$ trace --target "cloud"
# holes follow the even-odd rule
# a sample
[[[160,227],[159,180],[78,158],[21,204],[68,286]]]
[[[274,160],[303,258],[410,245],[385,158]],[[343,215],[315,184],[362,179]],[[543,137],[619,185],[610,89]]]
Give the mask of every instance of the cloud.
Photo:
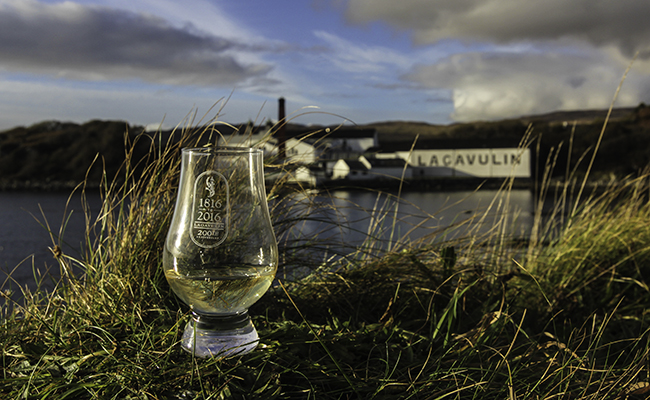
[[[275,117],[277,113],[274,103],[263,108],[264,100],[254,96],[238,93],[220,98],[210,91],[199,91],[173,86],[154,91],[148,90],[143,91],[135,85],[110,83],[91,85],[62,81],[55,83],[48,81],[24,80],[26,81],[2,81],[2,96],[12,101],[0,101],[0,131],[17,126],[27,126],[39,121],[51,119],[81,123],[93,119],[125,120],[135,125],[162,124],[168,128],[188,124],[186,119],[196,113],[193,123],[200,125],[215,117],[222,106],[224,107],[218,119],[234,123],[255,119],[260,122],[269,115]]]
[[[650,2],[643,0],[602,1],[590,0],[453,0],[402,0],[397,2],[393,0],[348,0],[347,19],[355,23],[367,23],[375,21],[383,21],[398,29],[413,31],[414,40],[420,44],[431,44],[447,38],[457,38],[471,41],[505,43],[519,42],[528,40],[537,41],[574,40],[589,43],[596,47],[614,46],[629,59],[639,50],[643,57],[650,57],[648,38],[650,38],[650,26],[647,22],[647,17],[650,13]]]
[[[232,86],[265,77],[272,69],[270,65],[263,63],[243,63],[236,53],[244,51],[260,51],[229,38],[220,37],[200,30],[188,23],[180,27],[153,15],[97,6],[86,6],[70,2],[46,4],[31,0],[6,1],[0,1],[0,68],[12,71],[43,73],[69,79],[92,80],[141,80],[149,82],[176,85],[217,86]]]
[[[336,35],[323,31],[315,31],[314,35],[325,42],[332,51],[330,61],[338,68],[345,71],[361,74],[383,72],[391,69],[400,68],[404,69],[410,66],[410,64],[405,56],[396,52],[390,48],[379,46],[360,45],[344,39]]]
[[[465,121],[483,119],[493,119],[536,114],[557,110],[608,108],[626,66],[617,63],[598,53],[584,54],[571,54],[554,52],[536,53],[476,53],[454,54],[437,64],[417,66],[403,78],[427,89],[448,89],[453,91],[454,112],[452,116],[455,120]],[[617,103],[620,107],[637,105],[647,95],[649,86],[647,78],[632,75],[626,82]]]

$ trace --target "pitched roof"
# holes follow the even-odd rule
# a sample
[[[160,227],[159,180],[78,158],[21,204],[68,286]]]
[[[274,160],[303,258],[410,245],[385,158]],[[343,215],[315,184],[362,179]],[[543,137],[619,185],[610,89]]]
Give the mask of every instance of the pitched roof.
[[[343,161],[348,165],[351,170],[359,170],[364,171],[368,170],[368,169],[364,163],[358,160],[354,160],[344,159],[341,161]]]

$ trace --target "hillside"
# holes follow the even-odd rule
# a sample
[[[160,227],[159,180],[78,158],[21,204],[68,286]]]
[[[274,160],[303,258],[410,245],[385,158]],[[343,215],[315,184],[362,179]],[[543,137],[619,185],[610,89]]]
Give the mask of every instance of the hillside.
[[[467,147],[461,143],[473,138],[482,141],[505,141],[518,144],[528,126],[532,125],[536,129],[558,128],[556,127],[574,124],[591,128],[601,128],[607,114],[607,110],[583,110],[581,111],[564,111],[505,120],[484,122],[480,121],[445,125],[435,125],[418,122],[392,121],[374,123],[361,126],[376,128],[383,143],[395,143],[404,145],[407,141],[410,145],[417,135],[420,146],[431,141],[439,142],[458,140],[460,146]],[[638,108],[621,108],[613,110],[610,119],[610,124],[622,122],[635,122],[633,118]],[[645,107],[640,105],[639,110]]]
[[[0,133],[0,189],[25,188],[49,189],[73,186],[84,180],[89,166],[95,162],[88,175],[89,182],[98,183],[102,178],[102,163],[106,166],[107,176],[114,176],[125,158],[125,139],[132,140],[144,129],[121,121],[101,121],[96,120],[81,124],[47,121],[28,127],[17,127]],[[603,125],[607,110],[561,112],[490,122],[477,122],[440,125],[401,121],[378,122],[360,127],[377,129],[381,149],[385,151],[409,150],[417,137],[416,148],[514,147],[519,145],[528,130],[538,165],[539,165],[559,148],[561,153],[557,157],[556,174],[563,174],[568,168],[573,168],[579,159],[594,148]],[[594,177],[631,175],[650,164],[650,107],[642,106],[615,110],[609,123],[596,159]],[[136,147],[136,159],[145,154],[148,143],[142,142]]]
[[[15,188],[52,189],[73,187],[84,180],[88,171],[88,181],[98,184],[102,178],[102,165],[106,166],[106,171],[109,176],[114,176],[125,159],[125,138],[134,138],[136,132],[141,132],[142,128],[129,126],[126,122],[94,120],[83,124],[68,123],[53,121],[47,121],[27,127],[17,127],[0,133],[0,188],[7,189]]]

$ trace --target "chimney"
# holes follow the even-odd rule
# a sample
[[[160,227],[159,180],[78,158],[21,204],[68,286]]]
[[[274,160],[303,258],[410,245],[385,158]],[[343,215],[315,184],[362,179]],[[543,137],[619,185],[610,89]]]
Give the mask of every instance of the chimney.
[[[285,103],[285,99],[282,97],[279,98],[278,123],[279,125],[277,130],[278,148],[278,156],[282,159],[286,158],[286,124]]]

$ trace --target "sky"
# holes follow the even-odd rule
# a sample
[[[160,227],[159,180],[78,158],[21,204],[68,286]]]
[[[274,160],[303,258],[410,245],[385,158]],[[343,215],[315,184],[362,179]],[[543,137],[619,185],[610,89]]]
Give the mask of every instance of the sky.
[[[481,120],[493,120],[565,110],[608,108],[628,66],[633,65],[622,86],[615,106],[633,106],[650,101],[650,0],[201,0],[0,0],[0,131],[21,125],[26,126],[48,119],[81,123],[94,119],[119,120],[150,127],[203,123],[216,119],[230,123],[275,121],[278,114],[277,98],[285,97],[287,114],[294,122],[308,124],[365,123],[396,120],[444,124]]]

